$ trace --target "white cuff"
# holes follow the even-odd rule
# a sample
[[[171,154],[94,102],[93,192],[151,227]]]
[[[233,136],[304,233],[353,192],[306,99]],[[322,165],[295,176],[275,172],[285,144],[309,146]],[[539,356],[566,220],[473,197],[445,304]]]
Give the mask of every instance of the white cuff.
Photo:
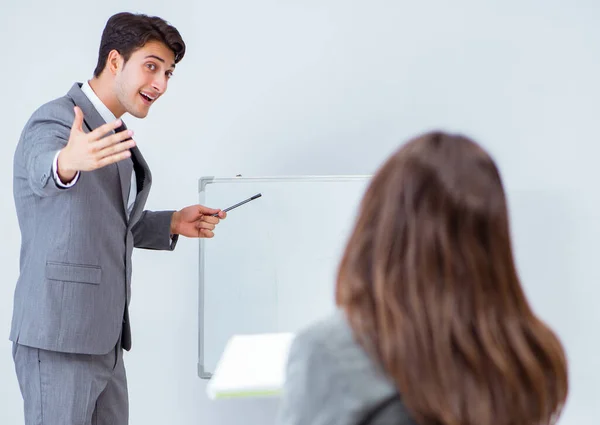
[[[57,185],[58,186],[64,188],[69,188],[73,186],[77,181],[79,177],[80,173],[78,170],[76,174],[72,181],[66,184],[62,182],[58,174],[58,157],[61,151],[57,151],[53,161],[52,168],[54,180]]]

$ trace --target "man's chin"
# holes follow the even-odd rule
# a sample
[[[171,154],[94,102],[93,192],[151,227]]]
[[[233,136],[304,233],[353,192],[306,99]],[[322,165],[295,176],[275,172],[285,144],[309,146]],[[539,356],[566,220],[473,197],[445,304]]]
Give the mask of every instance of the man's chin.
[[[146,109],[142,110],[128,111],[130,115],[134,116],[135,118],[142,119],[146,117],[148,115],[149,109]]]

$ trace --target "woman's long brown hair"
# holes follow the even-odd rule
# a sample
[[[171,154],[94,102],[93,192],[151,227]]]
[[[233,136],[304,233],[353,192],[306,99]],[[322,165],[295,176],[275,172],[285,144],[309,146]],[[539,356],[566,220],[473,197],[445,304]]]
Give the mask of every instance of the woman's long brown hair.
[[[440,133],[428,133],[410,141],[399,149],[374,176],[364,196],[355,227],[340,265],[336,289],[336,302],[345,312],[356,338],[395,382],[403,402],[419,425],[545,425],[555,423],[565,403],[568,391],[567,361],[558,337],[532,311],[523,292],[513,259],[506,199],[499,171],[491,158],[479,145],[465,137]]]

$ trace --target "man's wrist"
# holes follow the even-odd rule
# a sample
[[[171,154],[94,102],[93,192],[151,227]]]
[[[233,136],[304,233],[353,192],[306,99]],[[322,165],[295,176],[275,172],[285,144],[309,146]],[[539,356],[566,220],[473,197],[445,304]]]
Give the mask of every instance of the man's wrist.
[[[58,152],[57,165],[57,173],[61,181],[66,184],[71,182],[75,178],[77,174],[77,170],[75,170],[68,166],[68,161],[67,156],[65,153],[65,148]]]
[[[176,211],[172,214],[171,218],[170,231],[171,237],[174,235],[178,234],[177,232],[177,228],[179,226],[177,225],[179,218],[179,213],[180,212]]]
[[[58,150],[55,155],[53,160],[52,167],[52,173],[53,179],[58,187],[63,189],[67,189],[75,185],[79,177],[79,171],[75,175],[69,182],[65,176],[61,179],[58,172],[58,161],[61,150]]]

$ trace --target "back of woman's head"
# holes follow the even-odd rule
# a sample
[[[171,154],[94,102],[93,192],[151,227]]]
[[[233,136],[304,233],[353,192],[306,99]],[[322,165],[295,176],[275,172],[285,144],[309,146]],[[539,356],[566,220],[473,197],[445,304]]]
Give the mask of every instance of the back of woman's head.
[[[561,344],[549,328],[534,315],[522,290],[513,259],[506,201],[499,172],[493,161],[481,147],[466,137],[430,132],[409,142],[398,150],[375,175],[363,199],[356,224],[340,266],[336,291],[337,304],[345,311],[357,339],[395,382],[405,405],[420,425],[545,425],[555,422],[566,399],[568,389],[566,360]]]

